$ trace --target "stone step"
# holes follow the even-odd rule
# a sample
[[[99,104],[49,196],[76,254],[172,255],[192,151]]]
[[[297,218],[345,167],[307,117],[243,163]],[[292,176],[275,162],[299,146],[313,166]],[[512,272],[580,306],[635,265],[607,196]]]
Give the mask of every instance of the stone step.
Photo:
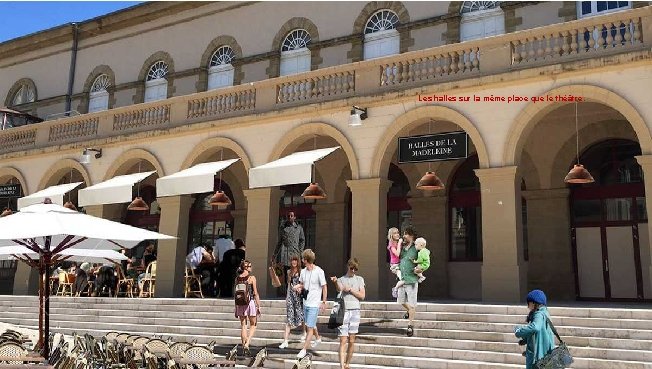
[[[179,324],[179,318],[135,317],[104,315],[100,316],[92,315],[79,315],[68,313],[66,314],[51,314],[51,324],[67,324],[96,322],[100,323],[109,321],[115,324],[133,324],[136,318],[139,324],[147,324],[163,326],[175,326]],[[425,332],[425,336],[430,337],[427,331],[436,330],[461,330],[483,332],[490,332],[509,333],[513,331],[513,324],[475,322],[463,322],[431,321],[415,320],[414,325],[416,331]],[[569,336],[586,337],[598,337],[652,340],[652,330],[634,329],[611,329],[584,327],[558,327],[559,334],[563,337]],[[388,329],[393,330],[399,334],[406,326],[406,321],[401,319],[386,319],[381,321],[363,318],[361,325],[362,329],[369,332],[382,332]],[[184,319],[182,323],[184,327],[203,328],[237,328],[241,325],[232,315],[225,320]],[[35,314],[5,312],[0,313],[0,317],[8,319],[27,319],[36,318]],[[262,329],[273,329],[278,327],[282,320],[275,322],[266,321],[264,316],[258,324]],[[327,323],[328,317],[322,314],[318,321],[323,324]]]
[[[92,305],[91,309],[81,306],[75,309],[76,315],[103,316],[107,315],[116,316],[125,316],[135,318],[156,316],[162,318],[221,320],[227,320],[233,318],[233,306],[225,307],[215,311],[166,311],[154,310],[152,306],[149,310],[122,310],[117,307],[113,309]],[[416,314],[417,326],[419,321],[479,322],[486,323],[500,323],[518,325],[525,324],[522,316],[457,313],[437,313],[421,312]],[[639,329],[652,330],[652,321],[627,319],[572,318],[559,316],[553,316],[553,321],[557,327],[572,326],[599,328]],[[397,320],[402,319],[404,312],[400,311],[385,312],[375,311],[361,311],[362,319],[388,319]],[[286,312],[284,308],[264,308],[265,320],[284,323]],[[50,309],[52,314],[68,314],[71,309],[56,305]],[[34,307],[30,306],[12,307],[10,312],[21,312],[28,313],[33,312]]]
[[[92,298],[51,297],[51,302],[55,304],[59,303],[66,304],[81,304],[88,307],[89,303],[100,305],[117,304],[123,309],[131,309],[140,310],[140,305],[151,306],[157,306],[157,310],[174,309],[180,305],[188,307],[203,306],[222,306],[233,307],[233,299],[168,299],[164,298],[148,299],[108,298],[110,297]],[[598,318],[652,320],[652,311],[645,305],[631,305],[638,308],[570,307],[550,307],[550,312],[554,316]],[[471,304],[453,304],[422,302],[417,308],[417,312],[452,312],[472,314],[501,315],[514,315],[523,316],[527,315],[526,306]],[[0,306],[13,306],[17,303],[23,306],[27,306],[38,301],[36,296],[4,296]],[[400,311],[401,307],[394,302],[362,302],[362,310]],[[285,308],[285,300],[262,300],[262,307],[268,307]],[[606,304],[596,305],[605,306]]]

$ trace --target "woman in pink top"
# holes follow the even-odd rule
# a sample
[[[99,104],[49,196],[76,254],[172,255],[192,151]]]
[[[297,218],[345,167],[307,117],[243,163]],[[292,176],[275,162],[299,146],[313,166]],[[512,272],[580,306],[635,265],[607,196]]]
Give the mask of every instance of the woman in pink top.
[[[402,240],[398,228],[393,227],[388,230],[388,244],[387,249],[389,250],[390,258],[390,271],[396,275],[398,280],[401,281],[401,273],[399,268],[400,258],[400,251]],[[396,288],[393,288],[392,291],[393,296],[396,297]]]

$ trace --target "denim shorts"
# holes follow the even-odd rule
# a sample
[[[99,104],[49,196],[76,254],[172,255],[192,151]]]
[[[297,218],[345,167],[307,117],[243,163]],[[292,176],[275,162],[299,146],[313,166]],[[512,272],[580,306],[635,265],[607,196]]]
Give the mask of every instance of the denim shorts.
[[[304,309],[304,313],[305,325],[309,328],[315,328],[317,323],[317,320],[319,312],[319,308],[317,307],[309,307],[305,306]]]

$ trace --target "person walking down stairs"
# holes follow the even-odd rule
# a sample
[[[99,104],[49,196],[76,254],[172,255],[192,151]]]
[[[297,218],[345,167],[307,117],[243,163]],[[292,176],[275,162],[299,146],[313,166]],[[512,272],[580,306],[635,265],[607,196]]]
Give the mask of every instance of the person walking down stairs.
[[[526,300],[532,317],[528,316],[529,324],[524,326],[516,326],[514,329],[515,336],[525,340],[526,346],[525,356],[526,358],[526,369],[530,369],[534,368],[534,364],[549,353],[554,349],[554,338],[552,330],[548,322],[550,315],[547,309],[547,298],[543,291],[539,290],[533,290],[528,293]]]
[[[257,290],[256,277],[251,275],[252,263],[248,260],[243,260],[238,271],[238,276],[235,281],[234,293],[235,299],[235,316],[240,320],[241,326],[241,341],[243,345],[244,354],[248,356],[250,355],[249,345],[255,333],[257,324],[257,318],[261,315],[259,295]],[[247,319],[249,322],[249,330],[247,333]]]

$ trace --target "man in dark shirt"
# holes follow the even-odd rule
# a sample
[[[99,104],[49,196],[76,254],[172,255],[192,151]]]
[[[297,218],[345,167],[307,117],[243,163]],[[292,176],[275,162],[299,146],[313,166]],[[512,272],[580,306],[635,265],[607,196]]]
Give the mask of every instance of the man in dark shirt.
[[[236,249],[226,251],[221,262],[219,267],[220,273],[220,297],[233,297],[233,287],[237,272],[237,269],[243,260],[245,259],[246,247],[244,243],[240,238],[235,241]]]

